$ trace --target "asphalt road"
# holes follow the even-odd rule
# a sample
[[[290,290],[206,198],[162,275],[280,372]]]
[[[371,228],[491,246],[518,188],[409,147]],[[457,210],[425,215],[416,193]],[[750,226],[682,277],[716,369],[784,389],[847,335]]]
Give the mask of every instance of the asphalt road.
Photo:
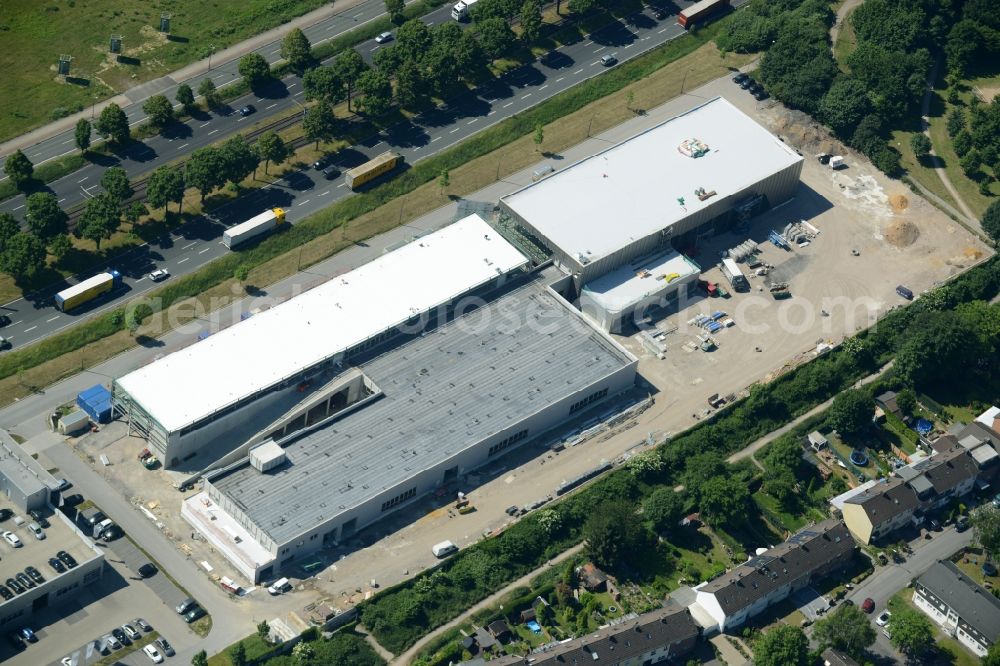
[[[353,167],[391,148],[402,154],[408,165],[440,152],[503,120],[604,71],[599,58],[614,53],[620,62],[629,60],[684,33],[672,16],[657,22],[648,10],[630,18],[630,25],[615,23],[579,42],[561,48],[435,110],[395,126],[337,154],[336,164],[342,168]],[[341,177],[328,181],[314,170],[291,173],[285,180],[249,194],[214,212],[212,220],[201,218],[156,243],[143,245],[108,263],[125,277],[123,288],[73,312],[62,314],[49,305],[47,295],[20,299],[0,307],[13,321],[2,333],[18,349],[110,308],[122,299],[136,297],[155,286],[144,276],[155,267],[166,268],[175,276],[191,273],[227,251],[220,241],[223,230],[275,205],[288,209],[291,224],[352,194]],[[266,97],[249,96],[233,102],[234,108],[253,102],[259,113],[245,118],[234,112],[204,117],[176,127],[174,136],[156,137],[132,149],[138,153],[121,163],[132,176],[144,173],[161,163],[225,137],[251,122],[296,105],[302,93],[299,79],[289,76]],[[92,165],[52,185],[64,207],[96,192],[103,165]],[[0,210],[20,210],[23,198],[0,203]],[[376,46],[372,41],[357,47],[370,53]]]
[[[179,84],[188,83],[195,91],[203,78],[211,78],[218,89],[241,79],[237,71],[239,59],[215,62],[212,68],[184,81],[174,81],[169,75],[132,88],[123,94],[134,102],[123,108],[130,124],[134,125],[144,121],[146,116],[142,109],[145,99],[155,94],[163,94],[173,102]],[[367,0],[345,11],[304,29],[304,33],[313,46],[323,43],[385,14],[384,0]],[[74,131],[70,130],[38,143],[23,152],[36,166],[43,162],[75,151],[74,140]],[[255,50],[272,65],[280,60],[280,41],[275,41]],[[3,165],[0,160],[0,180],[6,179],[2,169]]]

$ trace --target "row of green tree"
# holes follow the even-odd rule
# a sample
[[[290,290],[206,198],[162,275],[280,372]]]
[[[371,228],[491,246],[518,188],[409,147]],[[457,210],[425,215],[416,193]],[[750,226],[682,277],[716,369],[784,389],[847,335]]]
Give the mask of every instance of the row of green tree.
[[[569,546],[587,538],[589,555],[618,571],[641,569],[643,556],[662,557],[662,550],[669,547],[670,532],[677,521],[691,506],[710,524],[739,526],[748,514],[750,481],[742,467],[727,468],[723,458],[847,388],[856,380],[880,367],[900,352],[901,376],[918,384],[938,364],[937,354],[955,353],[942,361],[956,366],[946,370],[954,378],[966,372],[970,381],[977,381],[996,358],[982,357],[982,364],[971,360],[953,348],[957,342],[970,343],[969,334],[983,339],[989,331],[973,331],[952,323],[940,325],[950,331],[941,342],[925,342],[923,326],[951,317],[962,320],[980,311],[987,322],[997,311],[972,301],[988,301],[1000,293],[1000,260],[993,259],[923,296],[910,306],[891,312],[875,326],[848,340],[839,348],[766,385],[755,385],[745,400],[554,505],[522,519],[497,538],[488,539],[457,554],[437,569],[379,595],[362,606],[362,619],[381,644],[398,654],[425,633],[486,596],[508,581],[529,571]],[[796,465],[793,449],[772,454],[790,469]],[[654,532],[666,535],[667,546],[651,545]],[[672,491],[679,483],[686,487],[681,494]],[[924,343],[930,346],[920,354],[917,349]],[[792,479],[778,470],[785,483]]]
[[[208,147],[195,151],[183,166],[163,166],[152,172],[146,182],[146,203],[153,208],[163,208],[166,215],[169,203],[176,203],[180,212],[186,188],[194,188],[199,192],[203,202],[205,196],[228,183],[237,184],[255,172],[263,160],[266,170],[272,162],[281,164],[292,152],[279,135],[269,131],[254,144],[249,144],[241,134],[233,137],[218,147]],[[59,206],[56,196],[47,190],[30,194],[26,199],[24,219],[26,230],[22,231],[19,221],[8,213],[0,213],[0,271],[18,279],[31,278],[46,265],[48,253],[58,261],[73,248],[69,235],[67,214]],[[145,204],[138,201],[128,203],[135,193],[124,169],[116,166],[105,169],[100,182],[103,192],[87,200],[86,207],[72,230],[73,236],[94,242],[99,253],[102,241],[109,239],[120,228],[123,220],[134,224],[149,212]]]
[[[1000,97],[995,97],[990,104],[982,104],[977,96],[973,95],[970,99],[968,109],[956,103],[947,116],[947,129],[954,150],[960,159],[960,165],[967,177],[980,182],[980,191],[985,195],[989,195],[989,181],[981,169],[985,166],[992,170],[994,177],[1000,176]]]

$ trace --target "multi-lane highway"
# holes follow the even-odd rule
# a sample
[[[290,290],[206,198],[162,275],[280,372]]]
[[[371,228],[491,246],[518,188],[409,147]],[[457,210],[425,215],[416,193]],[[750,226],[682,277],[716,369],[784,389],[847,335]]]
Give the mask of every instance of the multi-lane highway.
[[[648,10],[629,18],[629,26],[618,22],[576,43],[558,49],[545,56],[408,123],[393,126],[357,145],[339,152],[335,162],[342,167],[354,166],[390,148],[402,153],[408,165],[439,152],[604,70],[599,58],[613,53],[621,63],[684,33],[672,16],[656,22]],[[327,182],[316,170],[293,172],[282,181],[251,193],[212,213],[214,220],[200,219],[156,243],[144,245],[111,262],[125,277],[125,287],[91,306],[68,314],[55,311],[44,297],[33,301],[21,299],[0,308],[13,321],[2,333],[18,349],[111,307],[125,298],[133,298],[156,286],[145,276],[153,267],[167,268],[174,276],[186,274],[227,252],[220,240],[223,229],[273,206],[285,207],[293,224],[351,194],[341,177]],[[216,116],[188,123],[189,136],[155,139],[147,143],[149,152],[177,154],[214,141],[247,123],[236,114]],[[296,78],[283,80],[284,96],[243,98],[233,104],[253,103],[263,111],[276,111],[296,104],[302,87]],[[94,193],[93,185],[85,181],[71,185]],[[371,50],[376,45],[372,41],[358,48]],[[150,169],[151,156],[143,164],[143,171]],[[99,180],[99,169],[87,179]]]

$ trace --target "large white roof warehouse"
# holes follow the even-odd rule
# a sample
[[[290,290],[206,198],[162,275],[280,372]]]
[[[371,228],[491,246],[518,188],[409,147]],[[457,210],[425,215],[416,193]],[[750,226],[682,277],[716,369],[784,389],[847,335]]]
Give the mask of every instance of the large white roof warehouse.
[[[724,98],[716,98],[605,150],[565,168],[502,199],[501,206],[555,253],[557,261],[576,273],[587,272],[591,278],[654,248],[665,236],[676,237],[728,211],[749,195],[764,194],[773,206],[793,195],[801,171],[802,157]],[[581,271],[581,267],[600,262],[638,243],[642,246],[597,271]]]
[[[254,316],[117,380],[116,391],[123,392],[167,433],[179,431],[237,403],[293,377],[307,369],[494,280],[528,263],[525,257],[475,214],[351,271],[271,309]]]

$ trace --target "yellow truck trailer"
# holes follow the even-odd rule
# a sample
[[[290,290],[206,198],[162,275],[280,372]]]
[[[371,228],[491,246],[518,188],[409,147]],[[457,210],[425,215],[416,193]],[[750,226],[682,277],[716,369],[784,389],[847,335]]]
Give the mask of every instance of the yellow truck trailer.
[[[68,311],[120,286],[122,282],[122,275],[116,270],[109,271],[96,275],[56,294],[54,300],[56,308],[64,312]]]
[[[353,190],[370,181],[396,168],[402,161],[402,156],[392,151],[388,151],[361,165],[347,171],[345,175],[346,184]]]

